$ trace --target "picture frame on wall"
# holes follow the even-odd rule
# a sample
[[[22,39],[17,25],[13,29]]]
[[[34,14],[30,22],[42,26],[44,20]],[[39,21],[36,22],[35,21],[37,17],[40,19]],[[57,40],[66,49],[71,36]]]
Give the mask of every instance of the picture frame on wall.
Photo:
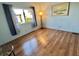
[[[70,2],[64,2],[66,3],[62,3],[55,5],[54,4],[51,8],[51,12],[53,16],[68,16],[69,14]]]

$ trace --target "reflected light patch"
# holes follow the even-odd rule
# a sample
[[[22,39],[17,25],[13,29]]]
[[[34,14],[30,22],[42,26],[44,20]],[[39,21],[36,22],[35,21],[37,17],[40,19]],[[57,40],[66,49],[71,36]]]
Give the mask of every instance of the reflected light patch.
[[[47,42],[46,38],[44,38],[40,36],[38,39],[42,45],[43,46],[44,46],[48,43]]]
[[[36,52],[36,50],[38,46],[36,38],[32,38],[32,39],[24,43],[22,47],[24,51],[25,56],[26,55],[31,55],[35,50]]]

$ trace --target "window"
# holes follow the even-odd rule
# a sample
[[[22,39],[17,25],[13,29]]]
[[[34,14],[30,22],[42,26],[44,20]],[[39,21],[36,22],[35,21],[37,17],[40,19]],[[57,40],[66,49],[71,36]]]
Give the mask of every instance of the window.
[[[18,24],[31,23],[33,25],[31,26],[36,25],[36,20],[35,22],[36,18],[35,17],[33,8],[23,9],[18,8],[17,10],[17,8],[13,8],[13,10],[16,16],[18,23]]]
[[[23,12],[23,10],[21,9],[13,9],[13,10],[16,15],[17,20],[19,24],[21,24],[25,23]]]
[[[32,22],[33,16],[31,12],[32,11],[26,10],[24,10],[25,15],[25,19],[27,23]]]

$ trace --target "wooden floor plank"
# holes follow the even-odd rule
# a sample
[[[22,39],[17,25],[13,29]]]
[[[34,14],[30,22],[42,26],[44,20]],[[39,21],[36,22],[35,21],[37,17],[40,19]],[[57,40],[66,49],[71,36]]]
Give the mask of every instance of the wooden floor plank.
[[[35,56],[79,56],[79,35],[73,34],[72,33],[58,30],[51,29],[53,30],[49,29],[40,29],[36,31],[23,36],[12,41],[8,43],[1,46],[0,48],[3,48],[7,50],[7,51],[11,50],[9,49],[11,45],[14,45],[15,49],[14,51],[17,56],[25,56],[23,55],[28,56],[26,55]]]
[[[79,36],[78,34],[76,38],[77,40],[77,56],[79,56]]]
[[[69,46],[68,44],[69,48],[68,47],[69,51],[68,49],[68,55],[72,56],[74,52],[75,41],[75,37],[76,36],[72,35],[70,41]]]
[[[63,44],[64,39],[67,34],[67,32],[63,33],[65,32],[61,33],[63,34],[59,42],[56,46],[54,50],[52,51],[54,51],[53,54],[54,55],[62,55],[63,53],[63,49],[60,49],[60,48]]]

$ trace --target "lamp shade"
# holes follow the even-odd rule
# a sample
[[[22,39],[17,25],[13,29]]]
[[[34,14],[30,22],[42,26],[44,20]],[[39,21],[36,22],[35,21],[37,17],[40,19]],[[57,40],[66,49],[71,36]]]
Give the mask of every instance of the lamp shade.
[[[41,12],[40,10],[39,15],[42,16],[43,14],[42,10]]]

